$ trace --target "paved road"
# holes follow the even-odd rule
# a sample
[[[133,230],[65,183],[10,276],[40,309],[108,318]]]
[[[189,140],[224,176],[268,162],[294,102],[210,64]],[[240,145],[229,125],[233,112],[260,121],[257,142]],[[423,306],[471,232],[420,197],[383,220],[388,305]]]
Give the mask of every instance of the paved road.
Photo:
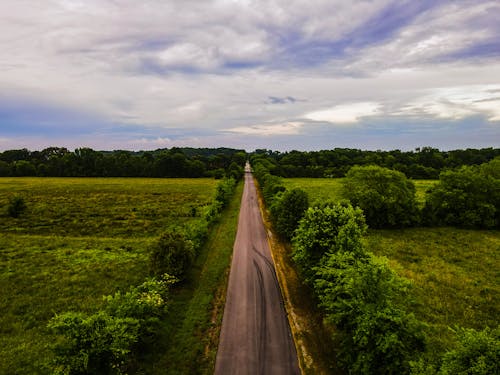
[[[251,173],[247,171],[245,175],[245,185],[242,200],[237,235],[235,241],[226,302],[216,363],[215,375],[247,374],[252,375],[261,375],[300,374],[297,363],[297,356],[284,308],[281,294],[269,248],[266,233],[259,210],[256,192]]]

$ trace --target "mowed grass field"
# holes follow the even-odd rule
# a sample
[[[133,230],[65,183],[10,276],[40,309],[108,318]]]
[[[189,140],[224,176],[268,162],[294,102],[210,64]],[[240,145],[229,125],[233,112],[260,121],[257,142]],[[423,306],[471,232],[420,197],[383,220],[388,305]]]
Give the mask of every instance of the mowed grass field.
[[[429,351],[430,355],[437,355],[454,346],[453,327],[458,326],[480,329],[487,326],[496,327],[499,321],[500,309],[500,231],[468,230],[453,228],[410,228],[399,230],[369,230],[365,240],[368,249],[377,255],[386,256],[395,270],[401,275],[411,280],[413,284],[412,295],[414,302],[408,309],[428,325]],[[341,199],[342,179],[318,179],[298,178],[296,179],[284,179],[284,183],[287,188],[301,188],[309,194],[311,203],[328,199],[337,200]],[[415,181],[419,204],[424,205],[426,190],[437,182],[429,180]]]
[[[161,232],[168,228],[196,222],[206,206],[210,204],[215,194],[216,181],[211,179],[146,179],[60,178],[0,178],[0,374],[38,374],[51,373],[47,361],[51,355],[50,348],[51,338],[46,329],[47,322],[54,314],[66,311],[95,311],[102,302],[102,296],[140,284],[148,274],[148,248]],[[18,218],[11,218],[5,213],[9,198],[17,195],[22,196],[28,209]]]

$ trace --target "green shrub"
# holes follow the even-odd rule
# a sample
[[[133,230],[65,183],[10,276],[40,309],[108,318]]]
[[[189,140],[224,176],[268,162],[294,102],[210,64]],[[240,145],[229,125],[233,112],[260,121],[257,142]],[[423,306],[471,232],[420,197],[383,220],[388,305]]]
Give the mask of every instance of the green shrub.
[[[438,183],[429,192],[424,210],[425,219],[429,224],[448,225],[463,227],[497,228],[500,222],[500,179],[493,178],[493,173],[489,174],[482,172],[480,168],[464,166],[458,170],[442,172]]]
[[[272,175],[268,173],[264,175],[261,183],[262,193],[265,201],[268,206],[271,206],[276,195],[281,192],[283,192],[287,189],[282,185],[282,178]]]
[[[320,301],[320,306],[326,311],[326,320],[335,325],[334,337],[339,343],[339,358],[343,365],[350,373],[361,374],[409,374],[410,367],[409,362],[416,353],[424,349],[424,341],[420,325],[414,317],[399,307],[407,292],[409,283],[395,274],[387,265],[385,261],[374,256],[360,257],[350,252],[332,253],[316,271],[315,291]]]
[[[415,197],[415,186],[403,173],[390,169],[377,166],[355,166],[350,169],[344,181],[343,195],[349,199],[354,206],[359,206],[363,211],[368,225],[373,228],[396,227],[403,227],[413,225],[419,221],[418,212]]]
[[[55,373],[67,375],[78,374],[122,374],[126,369],[126,365],[130,359],[131,347],[138,342],[139,320],[131,318],[117,318],[102,312],[86,317],[80,313],[68,312],[57,316],[52,319],[48,326],[54,333],[58,334],[59,338],[54,347],[55,356]]]
[[[133,364],[136,355],[141,347],[151,339],[157,330],[160,319],[167,307],[168,291],[175,279],[165,274],[162,280],[149,279],[138,287],[133,287],[126,293],[118,292],[111,296],[105,296],[105,307],[93,315],[87,316],[81,313],[69,312],[54,316],[47,326],[55,334],[57,339],[53,347],[55,355],[55,373],[67,375],[78,374],[124,374]]]
[[[303,216],[309,205],[308,197],[306,192],[297,188],[289,191],[285,191],[280,197],[275,199],[273,204],[270,209],[273,222],[278,233],[287,239],[291,239],[297,227],[300,220]]]
[[[500,373],[500,330],[497,326],[496,330],[487,328],[482,331],[476,331],[472,329],[460,329],[457,331],[458,339],[458,347],[455,349],[446,353],[443,359],[443,363],[441,369],[440,374],[445,375],[491,375]]]
[[[20,196],[15,196],[11,198],[10,197],[7,209],[7,211],[9,216],[15,218],[19,217],[26,209],[27,207],[24,198]]]
[[[184,233],[178,231],[176,232],[170,231],[162,234],[156,243],[152,247],[150,255],[150,271],[155,276],[161,276],[165,274],[171,275],[181,280],[185,277],[187,272],[190,268],[194,260],[195,254],[192,242],[185,237]]]
[[[366,225],[362,211],[358,208],[353,208],[349,203],[343,202],[337,204],[330,202],[325,202],[324,204],[315,206],[310,208],[306,211],[304,216],[300,221],[293,240],[293,259],[298,266],[306,283],[312,284],[315,276],[314,268],[319,265],[320,261],[325,254],[337,252],[352,252],[356,254],[360,254],[364,252],[361,242],[361,237],[366,231]]]
[[[229,202],[233,194],[236,184],[236,183],[235,179],[231,178],[225,178],[218,183],[216,190],[216,195],[215,200],[221,203],[221,208],[224,208]]]
[[[125,293],[117,292],[113,295],[105,296],[105,312],[111,316],[119,318],[130,318],[137,319],[140,323],[139,335],[141,342],[145,342],[154,335],[161,318],[166,311],[168,298],[168,294],[170,287],[177,279],[165,274],[161,280],[151,279],[147,279],[144,283],[137,287],[132,287]]]

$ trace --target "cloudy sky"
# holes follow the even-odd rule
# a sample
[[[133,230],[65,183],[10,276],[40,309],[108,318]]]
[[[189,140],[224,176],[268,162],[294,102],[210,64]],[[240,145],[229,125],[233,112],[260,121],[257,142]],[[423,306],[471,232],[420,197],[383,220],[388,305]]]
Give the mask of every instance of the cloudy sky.
[[[152,149],[175,146],[256,148],[313,150],[340,147],[410,150],[419,146],[431,146],[443,149],[500,147],[500,2],[476,0],[372,0],[54,0],[0,0],[0,150],[16,148],[42,149],[49,146],[90,147],[97,149]]]

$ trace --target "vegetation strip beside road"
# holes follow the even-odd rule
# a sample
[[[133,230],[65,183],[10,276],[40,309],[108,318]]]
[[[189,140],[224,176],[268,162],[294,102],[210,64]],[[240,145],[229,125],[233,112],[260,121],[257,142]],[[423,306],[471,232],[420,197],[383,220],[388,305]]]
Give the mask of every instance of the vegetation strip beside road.
[[[311,300],[310,291],[303,286],[289,255],[290,249],[274,232],[268,211],[266,210],[261,191],[255,179],[259,198],[259,205],[267,232],[271,234],[269,240],[270,247],[283,297],[291,330],[297,351],[299,366],[303,374],[328,374],[332,372],[327,369],[334,367],[333,361],[324,350],[325,343],[330,344],[330,339],[322,330],[322,319],[317,309],[313,308],[314,304]]]
[[[220,218],[210,231],[208,241],[201,251],[188,278],[187,284],[173,296],[165,329],[168,347],[166,353],[148,370],[148,374],[209,374],[213,372],[225,299],[230,262],[236,233],[243,183],[239,182],[229,205],[222,213]]]

